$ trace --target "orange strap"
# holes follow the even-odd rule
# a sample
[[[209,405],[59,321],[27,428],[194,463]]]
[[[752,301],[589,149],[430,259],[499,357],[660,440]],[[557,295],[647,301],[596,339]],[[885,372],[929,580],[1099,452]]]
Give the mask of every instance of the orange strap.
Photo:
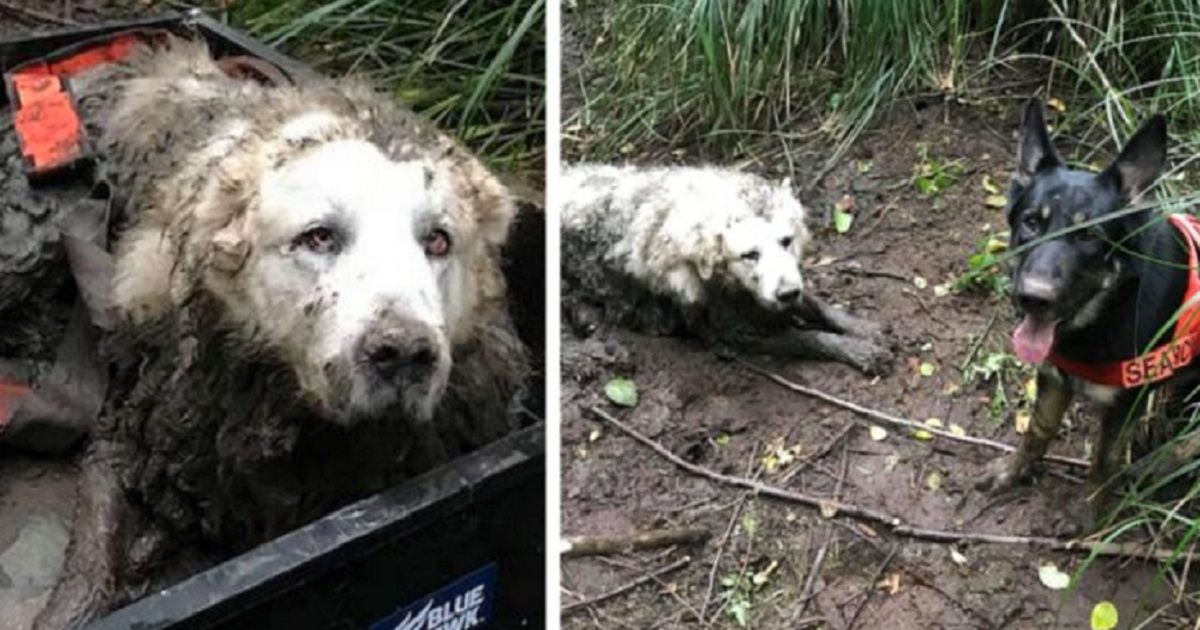
[[[36,62],[24,65],[5,76],[16,110],[14,116],[14,128],[23,154],[29,162],[34,174],[45,173],[73,163],[82,154],[83,126],[65,82],[66,79],[97,66],[126,58],[140,39],[136,34],[126,33],[85,48],[58,60]]]
[[[23,384],[7,381],[0,377],[0,429],[6,426],[9,421],[16,402],[20,399],[29,395],[31,391],[29,387]]]
[[[1167,379],[1180,369],[1192,363],[1200,349],[1200,250],[1200,220],[1189,215],[1175,214],[1167,217],[1183,235],[1188,247],[1188,259],[1189,279],[1180,313],[1171,340],[1141,355],[1129,359],[1099,364],[1089,364],[1069,360],[1055,352],[1050,355],[1050,362],[1065,372],[1078,378],[1098,384],[1129,389],[1151,384]]]

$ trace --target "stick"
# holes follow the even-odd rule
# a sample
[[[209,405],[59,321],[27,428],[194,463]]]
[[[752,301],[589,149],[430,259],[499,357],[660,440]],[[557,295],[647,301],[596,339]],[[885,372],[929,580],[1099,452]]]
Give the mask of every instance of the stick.
[[[869,582],[862,601],[857,606],[846,627],[850,629],[854,628],[857,620],[866,604],[870,599],[879,581],[899,549],[898,545],[893,547],[890,553],[879,567],[873,579]]]
[[[929,427],[921,423],[884,413],[840,398],[813,388],[798,384],[738,357],[733,357],[736,362],[790,390],[813,397],[873,419],[894,425],[922,431],[951,440],[1012,453],[1016,448],[1010,445],[988,439],[964,435],[958,435],[942,429]],[[1090,463],[1081,459],[1047,453],[1042,460],[1080,468],[1087,468]]]
[[[813,596],[816,580],[820,572],[832,538],[832,534],[826,529],[826,534],[807,575],[799,599],[799,606],[795,612],[790,618],[790,622],[795,622],[803,616]]]
[[[1156,548],[1134,543],[1115,543],[1085,540],[1067,540],[1045,537],[1015,536],[974,532],[959,532],[919,527],[906,523],[898,517],[875,509],[799,493],[749,479],[722,474],[687,462],[672,453],[662,445],[643,435],[601,409],[590,406],[591,412],[649,448],[678,467],[693,474],[724,484],[752,490],[761,495],[782,501],[817,508],[830,518],[837,516],[849,517],[883,526],[895,535],[933,542],[962,542],[1035,546],[1057,551],[1084,552],[1099,556],[1111,556],[1169,561],[1194,559],[1198,554],[1194,551],[1182,552],[1167,548]]]
[[[563,557],[576,557],[615,554],[656,549],[678,545],[701,544],[707,541],[712,535],[708,530],[699,528],[689,529],[655,530],[627,536],[582,536],[568,537],[564,539],[564,547],[561,553]]]
[[[658,580],[663,577],[688,565],[692,561],[690,557],[686,556],[652,573],[640,577],[626,584],[591,598],[565,606],[560,609],[560,616],[567,616],[575,612],[598,604],[621,595],[647,583]]]

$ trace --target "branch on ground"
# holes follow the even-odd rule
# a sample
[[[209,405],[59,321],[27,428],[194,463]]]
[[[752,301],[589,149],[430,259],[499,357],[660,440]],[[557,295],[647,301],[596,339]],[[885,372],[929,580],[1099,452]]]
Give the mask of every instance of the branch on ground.
[[[977,543],[1032,546],[1058,551],[1081,552],[1101,556],[1112,556],[1173,562],[1181,560],[1188,562],[1200,560],[1200,553],[1169,548],[1160,548],[1132,542],[1122,543],[1086,540],[1066,540],[1048,537],[1020,536],[973,532],[960,532],[915,526],[907,523],[897,516],[871,508],[788,490],[746,478],[722,474],[688,462],[670,452],[666,447],[654,441],[597,407],[589,407],[592,413],[649,448],[684,471],[727,485],[753,490],[760,495],[786,502],[816,508],[829,518],[848,517],[882,526],[894,535],[931,542],[952,543]]]
[[[577,536],[563,538],[562,557],[575,557],[601,555],[607,555],[650,550],[681,545],[691,545],[702,544],[711,538],[711,532],[701,528],[689,528],[685,529],[655,530],[625,536]]]

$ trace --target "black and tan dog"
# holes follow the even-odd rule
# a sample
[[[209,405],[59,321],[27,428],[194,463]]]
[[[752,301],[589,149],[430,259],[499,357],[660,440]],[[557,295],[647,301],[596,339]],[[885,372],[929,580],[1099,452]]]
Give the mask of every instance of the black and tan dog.
[[[1127,420],[1143,415],[1148,392],[1170,382],[1173,389],[1196,376],[1191,362],[1200,344],[1200,314],[1194,306],[1200,287],[1196,269],[1200,224],[1185,215],[1165,217],[1157,212],[1129,208],[1160,174],[1166,162],[1166,121],[1155,115],[1133,136],[1113,163],[1099,173],[1071,169],[1058,157],[1050,141],[1038,102],[1030,102],[1025,109],[1016,169],[1009,191],[1010,246],[1014,252],[1014,302],[1022,319],[1013,334],[1013,347],[1020,360],[1039,365],[1036,402],[1030,427],[1015,453],[992,463],[981,487],[1003,489],[1027,477],[1032,466],[1044,455],[1076,393],[1101,407],[1101,426],[1092,455],[1090,480],[1098,492],[1093,501],[1097,516],[1110,505],[1106,482],[1119,470],[1129,433]]]

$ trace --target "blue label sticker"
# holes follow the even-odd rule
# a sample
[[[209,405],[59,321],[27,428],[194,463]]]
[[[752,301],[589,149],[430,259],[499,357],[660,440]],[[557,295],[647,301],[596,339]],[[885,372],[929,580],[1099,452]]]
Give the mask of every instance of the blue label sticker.
[[[462,577],[415,602],[401,608],[391,615],[372,624],[368,630],[470,630],[484,627],[491,618],[496,589],[497,567],[495,563],[491,563]]]

